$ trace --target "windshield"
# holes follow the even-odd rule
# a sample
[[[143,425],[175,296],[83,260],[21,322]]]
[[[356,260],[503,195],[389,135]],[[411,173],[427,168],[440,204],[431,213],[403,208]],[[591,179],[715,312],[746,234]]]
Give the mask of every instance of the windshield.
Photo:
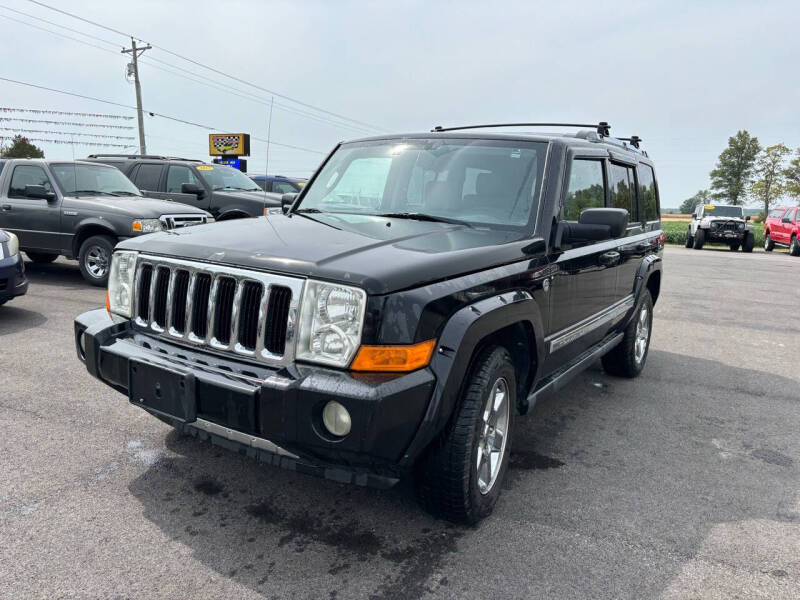
[[[198,165],[196,169],[212,188],[214,190],[238,190],[261,191],[260,187],[246,175],[240,171],[231,167],[223,165]]]
[[[734,206],[706,205],[704,208],[704,216],[709,217],[734,217],[743,218],[743,211],[742,207]]]
[[[83,194],[141,196],[140,192],[130,180],[120,171],[114,167],[99,164],[61,163],[50,166],[64,195],[74,195]]]
[[[546,148],[545,143],[523,141],[419,138],[343,144],[326,164],[306,192],[299,207],[299,211],[384,215],[396,215],[402,218],[433,217],[424,219],[468,223],[477,225],[520,228],[527,227],[534,215]]]

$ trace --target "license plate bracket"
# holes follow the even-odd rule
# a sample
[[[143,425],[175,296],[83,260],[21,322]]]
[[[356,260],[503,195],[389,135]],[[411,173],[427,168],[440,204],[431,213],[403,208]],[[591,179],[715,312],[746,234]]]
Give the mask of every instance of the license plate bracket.
[[[197,415],[195,388],[195,379],[193,374],[134,360],[129,360],[129,399],[132,404],[144,408],[149,411],[184,423],[190,423],[196,421]]]

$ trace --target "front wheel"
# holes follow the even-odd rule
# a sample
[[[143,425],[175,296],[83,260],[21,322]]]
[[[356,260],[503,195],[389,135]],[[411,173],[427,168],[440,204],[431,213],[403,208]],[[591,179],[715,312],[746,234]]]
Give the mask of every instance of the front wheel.
[[[46,264],[51,263],[58,258],[59,254],[38,252],[26,251],[26,254],[30,260],[34,263],[41,264]]]
[[[705,241],[705,237],[706,233],[705,230],[698,228],[695,234],[693,244],[694,249],[698,249],[698,250],[702,249]]]
[[[631,378],[638,376],[643,369],[648,355],[652,324],[652,313],[653,307],[651,293],[646,288],[641,291],[641,298],[633,317],[625,329],[622,341],[613,349],[602,357],[602,363],[606,372],[612,375]]]
[[[690,235],[691,229],[687,230],[687,231],[685,243],[685,247],[688,248],[692,248],[694,242],[694,238]]]
[[[773,240],[772,240],[770,236],[770,232],[766,232],[765,235],[764,240],[764,249],[766,252],[770,252],[774,250],[775,244]]]
[[[753,251],[755,243],[755,239],[752,232],[747,232],[744,240],[742,244],[742,251],[749,253]]]
[[[731,251],[735,252],[739,250],[740,246],[740,244],[738,243],[733,243],[729,245]]]
[[[440,439],[435,442],[417,467],[417,491],[421,504],[434,515],[458,523],[474,524],[490,514],[499,496],[509,459],[516,407],[516,374],[509,352],[502,346],[491,346],[480,353],[465,384],[459,405]]]
[[[792,256],[800,256],[800,241],[797,236],[798,235],[793,235],[791,239],[789,250],[789,254]]]
[[[112,253],[116,242],[116,240],[110,236],[104,235],[97,235],[91,237],[84,241],[80,248],[78,259],[81,273],[86,281],[95,286],[105,286],[108,279]]]

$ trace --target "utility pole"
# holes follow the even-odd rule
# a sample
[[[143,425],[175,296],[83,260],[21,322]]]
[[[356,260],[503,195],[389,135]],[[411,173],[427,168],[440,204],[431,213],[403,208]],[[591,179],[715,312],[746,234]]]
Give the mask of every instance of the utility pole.
[[[132,61],[136,98],[140,153],[140,155],[146,155],[146,146],[144,130],[141,91],[138,69],[138,57],[145,51],[153,47],[149,44],[143,47],[137,48],[136,41],[131,37],[132,48],[122,49],[121,53],[130,53],[132,56]]]

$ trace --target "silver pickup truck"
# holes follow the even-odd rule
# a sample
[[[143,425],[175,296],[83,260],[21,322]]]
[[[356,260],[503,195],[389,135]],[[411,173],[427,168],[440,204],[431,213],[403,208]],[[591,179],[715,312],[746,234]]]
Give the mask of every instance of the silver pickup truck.
[[[118,241],[144,234],[214,221],[211,215],[204,210],[171,201],[147,198],[116,168],[98,163],[29,159],[2,159],[0,163],[0,228],[13,233],[19,238],[19,246],[34,263],[48,263],[60,256],[78,260],[82,275],[91,284],[101,286],[106,284],[112,251]]]

